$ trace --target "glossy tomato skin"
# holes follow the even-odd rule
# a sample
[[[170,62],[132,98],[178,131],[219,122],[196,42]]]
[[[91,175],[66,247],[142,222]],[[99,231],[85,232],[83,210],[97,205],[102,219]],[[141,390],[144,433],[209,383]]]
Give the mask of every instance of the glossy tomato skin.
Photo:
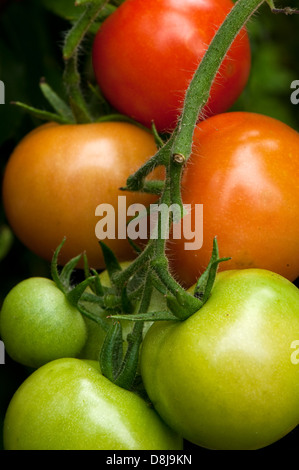
[[[150,126],[153,120],[159,132],[172,130],[182,109],[185,91],[195,71],[215,33],[234,4],[229,0],[146,0],[126,0],[101,26],[94,41],[93,52],[93,63],[95,75],[102,91],[110,103],[122,113],[129,115],[146,126]],[[209,101],[204,109],[204,115],[208,116],[225,111],[232,105],[245,87],[250,71],[250,46],[246,31],[242,30],[231,47],[215,80]]]
[[[4,446],[6,450],[178,450],[182,448],[182,440],[164,424],[154,410],[142,399],[133,393],[118,387],[101,375],[97,361],[83,361],[78,359],[66,358],[53,361],[40,368],[27,378],[16,392],[10,403],[6,414],[4,426]]]
[[[54,251],[65,236],[66,241],[60,253],[59,263],[63,264],[73,257],[85,251],[91,266],[95,268],[105,268],[98,238],[95,233],[95,227],[100,218],[95,215],[96,207],[101,204],[110,204],[114,207],[116,216],[116,238],[103,241],[115,251],[120,261],[133,258],[133,252],[127,240],[117,238],[118,196],[126,196],[127,207],[136,202],[146,205],[155,200],[151,195],[130,193],[118,189],[125,186],[127,177],[136,170],[157,151],[153,135],[139,127],[125,122],[106,122],[99,123],[72,125],[62,125],[50,124],[37,128],[26,136],[15,149],[8,162],[3,179],[3,203],[8,220],[14,232],[23,243],[36,254],[47,260],[52,258]]]
[[[208,264],[212,250],[213,238],[217,236],[220,256],[233,258],[231,260],[220,264],[219,269],[263,268],[279,273],[293,282],[299,275],[299,223],[299,202],[298,198],[299,182],[298,160],[299,156],[299,134],[284,123],[269,117],[253,113],[239,112],[231,112],[212,117],[201,123],[195,129],[192,154],[184,171],[182,182],[182,196],[184,204],[190,204],[194,211],[194,204],[203,204],[203,243],[201,248],[194,250],[185,250],[185,238],[170,240],[168,247],[172,271],[184,285],[189,287],[194,283]]]
[[[221,450],[250,450],[265,447],[278,440],[299,424],[299,373],[298,360],[292,360],[292,354],[299,335],[299,290],[286,279],[270,271],[253,269],[226,271],[218,274],[211,296],[201,310],[181,323],[158,322],[151,327],[143,343],[141,359],[141,371],[145,387],[154,406],[163,419],[186,439],[202,447]]]
[[[63,357],[76,357],[81,351],[87,339],[87,330],[85,322],[81,314],[74,306],[70,304],[65,295],[55,284],[52,280],[40,277],[34,277],[23,280],[13,287],[5,298],[0,313],[0,336],[4,343],[7,354],[14,360],[28,367],[36,368],[55,359]]]

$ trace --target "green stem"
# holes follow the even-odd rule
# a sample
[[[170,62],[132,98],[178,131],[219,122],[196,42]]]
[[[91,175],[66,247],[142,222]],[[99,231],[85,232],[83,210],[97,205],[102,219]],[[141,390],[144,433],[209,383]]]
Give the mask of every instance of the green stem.
[[[194,128],[202,109],[208,100],[212,84],[222,62],[233,41],[244,25],[264,0],[238,0],[216,34],[197,70],[190,84],[185,96],[184,108],[176,128],[166,143],[162,145],[154,156],[132,175],[127,179],[127,186],[130,191],[141,191],[145,183],[145,179],[157,166],[162,165],[166,170],[165,182],[158,203],[167,205],[168,209],[172,204],[178,204],[181,210],[183,206],[180,191],[182,170],[191,153]],[[157,280],[163,285],[159,289],[166,295],[169,308],[173,313],[169,319],[184,320],[196,311],[200,309],[209,294],[218,263],[223,260],[216,256],[218,252],[214,250],[214,255],[205,276],[197,286],[197,294],[199,298],[187,292],[178,284],[169,271],[167,258],[165,254],[165,234],[173,220],[170,210],[166,219],[162,219],[159,223],[160,232],[157,239],[150,238],[145,248],[133,262],[124,271],[116,271],[112,276],[113,283],[119,292],[126,285],[131,277],[148,264],[139,312],[141,321],[135,324],[132,333],[128,338],[128,349],[127,354],[120,367],[118,348],[113,346],[113,338],[116,334],[116,347],[119,340],[119,333],[111,329],[111,337],[107,343],[109,347],[103,349],[114,362],[113,371],[118,370],[117,378],[108,367],[108,375],[114,375],[114,382],[125,388],[130,388],[134,380],[143,323],[143,316],[148,310],[152,285]]]
[[[146,247],[132,263],[125,269],[113,275],[113,282],[116,287],[120,288],[125,285],[134,274],[136,274],[153,255],[154,250],[154,246],[151,239]]]
[[[142,321],[137,321],[134,325],[132,332],[128,334],[127,339],[128,347],[120,369],[114,382],[117,385],[123,388],[130,390],[133,386],[137,371],[139,359],[139,349],[142,341],[144,322]],[[152,291],[152,286],[149,275],[148,273],[143,286],[143,292],[139,308],[139,313],[147,312],[150,303]]]
[[[69,97],[69,102],[74,116],[77,123],[85,123],[92,122],[92,118],[89,111],[82,93],[81,86],[81,79],[77,64],[77,55],[75,55],[65,62],[64,78],[64,82],[67,93]]]
[[[187,161],[191,153],[194,128],[202,109],[208,100],[212,84],[222,62],[233,41],[244,25],[247,21],[265,0],[238,0],[216,33],[191,82],[185,96],[185,103],[182,114],[179,121],[177,132],[171,153],[183,155]]]
[[[132,190],[141,190],[147,175],[158,165],[164,165],[166,169],[166,175],[164,189],[159,202],[161,204],[167,204],[169,208],[173,204],[178,205],[183,216],[183,206],[181,196],[181,176],[184,165],[191,153],[194,128],[201,110],[208,100],[212,83],[226,54],[232,43],[246,22],[263,2],[263,0],[238,0],[216,34],[197,70],[186,93],[184,108],[178,124],[170,138],[149,161],[127,179],[127,186]],[[185,305],[189,311],[186,315],[187,317],[193,309],[200,308],[200,302],[191,302],[190,297],[184,290],[172,277],[168,270],[168,264],[165,254],[165,240],[162,235],[172,222],[172,218],[168,210],[167,228],[166,223],[154,244],[154,258],[150,264],[161,281],[165,286],[179,301],[180,305]],[[153,246],[153,240],[150,240],[146,248]],[[125,277],[125,273],[121,275]]]
[[[132,175],[127,179],[127,186],[130,190],[137,191],[141,189],[145,178],[159,165],[168,165],[171,153],[174,162],[181,165],[181,169],[191,155],[194,128],[202,109],[208,100],[212,84],[216,75],[225,56],[233,41],[248,20],[265,0],[238,0],[215,35],[207,51],[194,75],[186,92],[183,111],[177,126],[167,142],[159,149],[157,153],[142,166]],[[176,179],[180,181],[181,170],[176,174]],[[174,190],[173,195],[178,202],[180,199]],[[173,187],[177,186],[176,182]]]
[[[84,38],[97,17],[108,2],[108,0],[97,0],[92,3],[87,4],[86,8],[81,16],[76,23],[75,23],[66,36],[63,49],[63,58],[65,62],[64,83],[69,98],[70,106],[77,123],[87,123],[93,120],[83,95],[81,88],[81,78],[78,69],[78,54],[79,48]]]
[[[134,191],[138,191],[142,189],[145,179],[156,167],[160,166],[164,166],[168,165],[169,161],[169,155],[171,151],[173,140],[174,135],[172,135],[168,141],[161,147],[159,149],[155,155],[154,155],[143,165],[132,175],[127,179],[127,186],[129,190]]]
[[[63,56],[64,60],[69,60],[76,52],[83,39],[95,20],[99,15],[102,10],[108,2],[108,0],[98,0],[93,3],[87,3],[86,8],[81,16],[78,20],[70,30],[66,36],[63,49]]]

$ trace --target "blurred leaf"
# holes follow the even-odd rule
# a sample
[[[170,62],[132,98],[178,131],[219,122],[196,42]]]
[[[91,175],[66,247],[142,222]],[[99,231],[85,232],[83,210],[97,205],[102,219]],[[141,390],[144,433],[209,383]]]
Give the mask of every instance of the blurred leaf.
[[[20,112],[10,105],[10,101],[15,94],[20,94],[20,89],[22,94],[24,94],[23,87],[24,74],[22,68],[8,48],[0,40],[0,79],[5,83],[5,104],[0,106],[0,145],[6,140],[15,134],[15,132],[20,123],[22,116]],[[11,77],[14,77],[12,81]]]
[[[0,227],[0,261],[5,258],[5,257],[11,249],[14,238],[14,237],[9,227],[5,225]]]
[[[40,0],[42,5],[53,13],[72,22],[78,19],[84,10],[84,6],[75,6],[75,0]]]
[[[75,0],[41,0],[41,4],[50,11],[56,15],[69,21],[73,23],[80,18],[86,7],[86,5],[75,5]],[[95,22],[89,31],[95,34],[99,28],[101,21],[102,21],[115,10],[115,6],[108,4],[104,8],[99,17],[99,20]]]
[[[251,43],[252,57],[251,73],[246,88],[232,109],[260,113],[278,119],[299,131],[299,117],[298,108],[290,103],[290,83],[299,77],[299,61],[297,60],[299,44],[298,25],[298,17],[281,14],[275,15],[269,10],[268,5],[264,5],[248,24],[248,30]],[[296,6],[294,1],[289,0],[288,4],[291,8]]]
[[[23,123],[31,124],[31,128],[41,123],[29,117],[22,111],[10,105],[10,101],[21,101],[35,107],[47,109],[48,105],[39,87],[41,77],[46,76],[49,83],[60,93],[62,92],[61,73],[63,64],[59,45],[62,35],[61,29],[65,27],[65,23],[59,20],[40,7],[39,0],[28,0],[21,2],[8,4],[0,17],[0,79],[5,83],[5,105],[0,105],[0,145],[8,139],[19,139],[19,131]]]

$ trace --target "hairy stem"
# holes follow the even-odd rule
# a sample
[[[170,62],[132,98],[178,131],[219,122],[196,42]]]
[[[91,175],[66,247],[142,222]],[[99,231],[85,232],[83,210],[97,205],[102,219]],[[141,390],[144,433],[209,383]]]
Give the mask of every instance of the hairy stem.
[[[238,0],[218,30],[200,64],[194,75],[185,95],[185,103],[182,114],[179,121],[177,131],[172,150],[173,155],[183,155],[187,161],[191,153],[194,128],[198,119],[200,112],[208,100],[213,81],[226,54],[235,38],[248,20],[265,0]]]

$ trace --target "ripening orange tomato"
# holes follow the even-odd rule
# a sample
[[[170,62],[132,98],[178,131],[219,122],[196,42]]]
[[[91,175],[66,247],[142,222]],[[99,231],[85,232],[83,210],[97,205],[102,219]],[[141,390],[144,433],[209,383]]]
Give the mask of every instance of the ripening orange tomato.
[[[152,195],[122,191],[118,188],[125,186],[127,178],[152,156],[157,150],[154,138],[150,132],[130,123],[122,122],[104,122],[99,123],[68,125],[46,124],[34,130],[25,137],[15,149],[8,162],[3,179],[3,202],[7,218],[15,234],[30,250],[46,260],[51,260],[54,251],[65,236],[66,241],[60,253],[59,264],[64,264],[71,258],[85,251],[87,255],[90,266],[99,269],[105,267],[95,228],[99,219],[94,212],[99,204],[109,204],[115,209],[116,237],[102,240],[115,252],[120,261],[132,259],[134,254],[127,239],[118,239],[117,233],[118,213],[118,196],[126,196],[126,204],[140,203],[146,206],[156,199]]]

